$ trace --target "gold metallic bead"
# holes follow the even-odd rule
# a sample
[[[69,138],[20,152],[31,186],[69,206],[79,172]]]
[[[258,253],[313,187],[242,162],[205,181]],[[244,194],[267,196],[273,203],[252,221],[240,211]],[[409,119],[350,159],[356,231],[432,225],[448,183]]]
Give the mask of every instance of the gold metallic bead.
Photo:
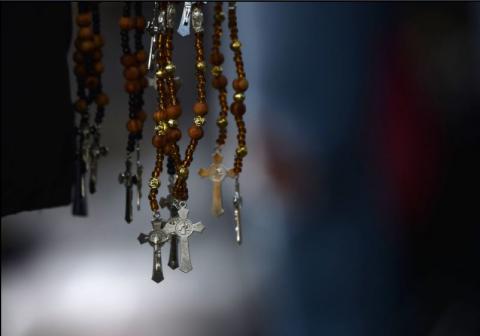
[[[161,78],[163,78],[166,74],[165,70],[163,69],[159,69],[156,73],[156,77]]]
[[[223,21],[225,19],[225,15],[223,11],[221,12],[220,12],[216,14],[215,15],[215,19],[219,21]]]
[[[225,117],[221,117],[219,118],[218,118],[216,122],[219,127],[223,128],[227,127],[228,123],[227,119]]]
[[[230,46],[232,50],[239,50],[241,47],[242,46],[240,41],[238,40],[236,40],[232,42]]]
[[[234,100],[238,102],[241,102],[245,100],[245,95],[242,93],[236,93],[234,96]]]
[[[160,121],[154,128],[158,135],[165,135],[167,131],[168,127],[167,123],[163,122],[165,121]]]
[[[218,76],[223,72],[223,68],[220,66],[214,66],[211,71],[212,75],[214,76]]]
[[[199,62],[197,62],[196,65],[197,70],[202,71],[204,70],[206,66],[205,63],[206,62],[201,61]]]
[[[150,188],[154,189],[158,189],[159,185],[160,187],[160,182],[158,178],[152,177],[149,182],[149,184]]]
[[[194,119],[194,123],[196,126],[200,126],[204,125],[205,121],[205,118],[201,116],[196,116]]]
[[[165,66],[165,70],[169,73],[174,73],[176,68],[174,64],[170,62]]]
[[[176,120],[174,119],[169,119],[167,122],[169,127],[174,128],[175,126],[176,128],[178,124]]]
[[[242,158],[246,156],[248,153],[246,146],[244,146],[237,148],[236,151],[237,156]]]
[[[188,177],[189,173],[189,172],[188,168],[184,166],[180,166],[177,171],[177,174],[179,178],[186,179]]]

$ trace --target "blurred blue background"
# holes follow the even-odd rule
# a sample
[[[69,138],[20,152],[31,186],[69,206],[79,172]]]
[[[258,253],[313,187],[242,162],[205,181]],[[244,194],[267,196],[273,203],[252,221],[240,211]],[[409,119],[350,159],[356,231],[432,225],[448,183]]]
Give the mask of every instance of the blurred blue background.
[[[210,214],[210,184],[193,175],[189,182],[191,215],[207,224],[207,230],[190,241],[194,270],[187,275],[165,268],[165,281],[157,285],[150,280],[151,249],[136,242],[137,233],[149,230],[150,213],[145,200],[130,226],[123,221],[124,192],[116,177],[123,168],[127,98],[122,89],[118,21],[122,3],[101,3],[103,33],[106,40],[104,86],[111,99],[103,129],[103,139],[112,151],[100,165],[98,193],[89,197],[89,218],[74,218],[70,206],[22,213],[2,218],[2,334],[12,336],[69,335],[276,335],[372,336],[377,335],[471,336],[480,334],[478,261],[480,257],[478,199],[480,96],[480,5],[476,3],[242,3],[238,4],[239,28],[250,87],[247,96],[248,155],[241,178],[245,237],[242,247],[235,246],[228,201],[224,218],[214,219]],[[184,83],[180,92],[184,106],[192,104],[192,39],[175,36],[174,58]],[[215,139],[214,115],[210,117],[206,135],[196,155],[191,171],[208,166]],[[152,171],[154,151],[147,140],[142,154],[146,172]],[[153,112],[156,98],[151,90],[146,97],[147,111]],[[234,75],[231,59],[226,64],[228,79]],[[223,186],[227,201],[232,193],[232,185]],[[226,156],[233,155],[234,145],[226,146]],[[153,130],[153,122],[148,120],[145,130]],[[76,88],[72,77],[72,98]],[[216,95],[210,93],[211,107]],[[146,14],[152,3],[145,3]]]

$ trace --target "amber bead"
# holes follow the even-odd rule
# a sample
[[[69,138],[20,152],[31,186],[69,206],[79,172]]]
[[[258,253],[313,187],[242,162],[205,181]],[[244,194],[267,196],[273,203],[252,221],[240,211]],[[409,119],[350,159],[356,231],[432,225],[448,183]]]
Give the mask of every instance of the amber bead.
[[[128,30],[133,29],[135,23],[133,19],[129,17],[122,16],[119,21],[119,23],[120,29],[124,30]]]
[[[93,76],[91,76],[87,78],[85,82],[86,87],[90,89],[96,88],[98,86],[99,82],[98,78]]]
[[[104,40],[102,36],[98,34],[95,34],[93,37],[93,41],[96,48],[100,48],[100,47],[104,46]]]
[[[193,125],[189,128],[188,133],[190,137],[191,138],[197,140],[201,139],[203,136],[203,131],[202,127]]]
[[[95,47],[93,42],[89,40],[85,40],[81,42],[79,46],[79,50],[85,53],[89,53],[93,51]]]
[[[157,123],[161,121],[166,119],[167,118],[167,114],[165,110],[161,110],[154,112],[153,117],[154,121]]]
[[[102,59],[103,55],[101,51],[99,50],[95,50],[93,53],[92,57],[94,61],[98,61]]]
[[[142,15],[141,17],[137,17],[136,19],[135,26],[136,24],[136,29],[139,30],[144,30],[145,28],[145,19]]]
[[[211,54],[210,59],[211,64],[218,66],[224,63],[224,58],[223,54],[219,52],[214,52],[216,53]]]
[[[230,109],[232,114],[236,116],[241,116],[246,112],[246,108],[244,103],[242,102],[235,102],[231,104]]]
[[[93,38],[93,31],[91,27],[81,27],[78,32],[79,39],[80,38],[84,40],[91,39]]]
[[[137,81],[127,81],[125,84],[125,90],[129,93],[134,93],[140,91],[140,83]]]
[[[80,52],[76,51],[77,52],[74,52],[73,56],[73,60],[77,63],[82,63],[84,62],[84,58],[82,54]]]
[[[101,93],[96,97],[95,101],[98,106],[103,107],[109,104],[109,98],[105,93]]]
[[[166,115],[168,119],[176,119],[181,115],[182,111],[181,106],[179,105],[171,105],[167,107],[166,111]]]
[[[136,119],[140,120],[142,123],[146,120],[147,116],[146,112],[143,110],[139,110],[141,111],[138,111],[136,115]]]
[[[227,86],[228,82],[226,77],[223,75],[219,75],[221,76],[214,77],[212,81],[212,86],[218,90],[223,89]]]
[[[206,103],[202,102],[196,102],[193,107],[194,114],[198,116],[203,116],[207,114],[208,112],[208,106]]]
[[[142,50],[137,51],[135,56],[137,61],[140,63],[147,61],[148,57],[148,56],[145,50],[142,49]]]
[[[233,88],[234,88],[236,92],[243,92],[247,90],[249,85],[247,79],[243,78],[238,78],[233,81]]]
[[[132,81],[138,79],[140,73],[138,68],[134,66],[131,66],[124,70],[124,77],[128,80]]]
[[[162,148],[165,146],[166,142],[166,137],[161,135],[155,134],[152,138],[152,143],[154,147],[158,148]]]
[[[130,54],[124,54],[121,58],[121,62],[124,67],[130,67],[135,65],[136,63],[136,58],[134,55]]]
[[[85,66],[81,65],[75,65],[74,70],[75,75],[79,77],[85,77],[87,73],[86,70]]]
[[[142,128],[142,124],[139,120],[135,119],[130,119],[127,123],[127,130],[131,133],[136,133],[140,132]]]
[[[100,74],[104,71],[104,67],[103,63],[99,62],[98,62],[94,64],[94,69],[95,73]]]
[[[74,108],[76,111],[81,113],[86,111],[88,107],[88,104],[86,100],[84,99],[78,99],[74,104]]]
[[[92,18],[91,13],[82,13],[77,15],[76,20],[77,25],[82,27],[89,26],[92,22]]]
[[[141,64],[140,64],[138,68],[141,75],[144,76],[148,73],[148,68],[147,64],[143,63]]]
[[[181,131],[177,128],[169,128],[167,132],[167,137],[170,142],[176,142],[181,139]]]

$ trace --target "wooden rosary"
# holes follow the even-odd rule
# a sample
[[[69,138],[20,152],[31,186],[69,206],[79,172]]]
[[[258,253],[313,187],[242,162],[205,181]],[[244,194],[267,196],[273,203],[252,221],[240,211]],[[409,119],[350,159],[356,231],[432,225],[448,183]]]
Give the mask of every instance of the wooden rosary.
[[[204,127],[209,109],[207,104],[206,81],[207,67],[204,50],[204,2],[185,2],[177,32],[183,38],[193,33],[193,42],[196,88],[195,92],[196,100],[192,108],[192,123],[186,132],[190,140],[183,152],[179,144],[182,134],[178,121],[182,114],[182,106],[178,97],[180,85],[173,59],[176,7],[179,3],[158,1],[154,3],[152,19],[146,24],[142,12],[142,2],[133,2],[134,16],[132,16],[132,2],[126,2],[119,22],[123,55],[120,62],[124,66],[125,90],[129,96],[129,119],[127,123],[128,137],[125,170],[118,179],[126,188],[125,220],[130,223],[132,219],[133,186],[137,189],[137,209],[140,210],[143,167],[140,162],[140,144],[147,115],[143,109],[144,102],[143,97],[144,90],[149,86],[154,87],[157,97],[157,105],[152,117],[155,123],[152,144],[156,150],[154,168],[148,181],[149,191],[148,199],[152,215],[152,230],[147,234],[141,233],[138,237],[140,244],[149,243],[153,248],[153,267],[152,280],[159,282],[164,279],[161,255],[161,250],[165,243],[170,242],[169,268],[174,269],[178,268],[185,273],[192,270],[189,246],[189,239],[195,233],[201,233],[206,227],[201,223],[190,220],[187,202],[189,198],[188,181],[191,175],[189,170],[194,158],[194,154],[204,134]],[[241,229],[240,210],[242,203],[239,184],[239,176],[242,170],[243,159],[247,155],[245,122],[242,117],[246,111],[245,95],[248,85],[244,68],[237,26],[236,3],[231,1],[228,5],[228,24],[230,35],[230,43],[237,76],[231,83],[234,91],[232,104],[228,106],[227,91],[228,81],[223,72],[224,55],[220,52],[224,17],[222,1],[214,4],[213,43],[210,59],[213,87],[218,91],[219,113],[216,123],[219,129],[211,166],[199,170],[199,175],[210,179],[213,183],[212,212],[215,216],[223,215],[221,184],[226,176],[236,180],[233,202],[236,243],[241,244]],[[223,163],[222,149],[227,140],[228,110],[234,117],[237,130],[237,145],[232,169],[226,169]],[[79,144],[83,144],[84,135],[82,126],[88,109],[88,101],[81,93],[75,106],[84,104],[86,108],[80,109],[81,121],[78,134]],[[168,195],[159,198],[162,171],[165,161],[168,175]],[[108,100],[95,84],[93,94],[99,107],[105,105]],[[143,47],[142,39],[145,31],[150,35],[149,54]],[[130,49],[129,33],[134,30],[135,50]],[[132,153],[137,152],[136,172],[132,173]],[[84,82],[75,67],[80,89]],[[161,209],[167,210],[166,216],[162,216]],[[148,76],[149,72],[153,72],[153,79]],[[80,11],[79,15],[87,15]]]
[[[100,33],[99,7],[97,2],[79,2],[76,23],[78,27],[75,43],[75,51],[73,55],[74,64],[74,71],[77,83],[77,99],[74,105],[75,111],[79,113],[80,118],[76,131],[75,176],[73,199],[73,215],[87,216],[87,207],[85,187],[85,175],[89,171],[89,190],[91,194],[96,192],[98,161],[100,157],[105,156],[108,152],[108,148],[100,144],[100,128],[105,112],[105,106],[109,103],[109,99],[102,89],[101,73],[105,70],[102,61],[102,49],[104,41]],[[90,122],[89,108],[94,102],[97,107],[94,122]]]

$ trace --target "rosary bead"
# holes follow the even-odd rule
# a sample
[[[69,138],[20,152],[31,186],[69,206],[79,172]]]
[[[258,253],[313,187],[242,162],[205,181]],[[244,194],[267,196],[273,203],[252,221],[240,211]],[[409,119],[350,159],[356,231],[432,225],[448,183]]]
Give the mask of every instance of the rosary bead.
[[[125,69],[123,74],[126,79],[131,81],[135,80],[139,77],[140,73],[138,68],[134,66],[131,66],[126,69]]]
[[[169,105],[166,110],[166,114],[168,119],[178,119],[182,112],[181,106],[179,105]]]
[[[165,135],[167,133],[168,127],[167,123],[163,121],[159,121],[157,125],[155,126],[155,130],[158,135]]]
[[[136,58],[134,55],[130,54],[124,54],[121,58],[121,62],[124,67],[130,67],[136,64]]]
[[[153,118],[156,123],[158,123],[162,120],[165,120],[167,118],[167,114],[165,110],[158,110],[153,114]]]
[[[217,76],[221,75],[222,71],[223,73],[223,68],[221,66],[217,65],[213,67],[211,71],[212,75],[216,77]]]
[[[134,25],[134,21],[130,17],[122,16],[119,21],[119,25],[121,30],[128,30],[133,29]]]
[[[95,73],[100,74],[104,71],[104,67],[103,63],[99,62],[98,62],[94,64],[94,67]]]
[[[147,61],[148,57],[148,56],[145,50],[144,49],[140,49],[142,50],[137,51],[135,55],[136,56],[136,60],[140,63]]]
[[[248,89],[249,85],[249,84],[246,78],[238,78],[233,81],[233,88],[238,92],[244,92]]]
[[[234,40],[231,44],[230,46],[233,51],[236,51],[240,49],[241,47],[241,42],[238,40]]]
[[[148,68],[147,64],[143,63],[141,63],[138,68],[141,75],[144,76],[148,73]]]
[[[88,40],[93,38],[93,31],[91,27],[81,27],[78,32],[78,35],[80,39],[84,40]]]
[[[166,69],[167,73],[173,74],[174,73],[176,68],[174,64],[171,62],[170,62],[165,66],[165,71]]]
[[[201,126],[205,124],[205,118],[201,116],[195,116],[194,119],[194,124],[197,126]]]
[[[92,17],[91,13],[81,13],[77,15],[76,20],[77,25],[83,27],[91,25],[92,21]]]
[[[136,18],[136,23],[135,21],[136,27],[136,29],[141,31],[145,29],[146,24],[145,22],[145,18],[142,16],[140,16]]]
[[[140,91],[140,85],[138,81],[127,81],[125,84],[125,90],[129,93],[134,93]]]
[[[218,118],[216,124],[217,122],[218,127],[222,128],[226,128],[228,124],[227,118],[223,117],[220,117]]]
[[[106,94],[102,92],[103,93],[98,94],[95,100],[96,104],[101,107],[103,107],[109,104],[109,98]]]
[[[169,128],[167,132],[167,139],[171,142],[176,142],[180,140],[181,136],[182,135],[180,130],[177,128]]]
[[[79,65],[75,65],[74,70],[75,75],[79,77],[85,77],[87,73],[86,70],[85,66],[83,65],[77,64]]]
[[[206,103],[202,102],[196,102],[193,107],[194,114],[197,116],[205,116],[208,112],[208,106]]]
[[[136,119],[140,120],[142,123],[146,120],[147,116],[147,113],[143,110],[139,110],[141,111],[138,111],[136,115]]]
[[[211,64],[212,64],[215,66],[220,66],[224,61],[224,55],[221,53],[219,52],[215,52],[211,54],[210,59]]]
[[[82,113],[86,111],[88,107],[88,104],[86,100],[84,99],[78,99],[74,104],[74,109],[78,112]]]
[[[189,173],[189,172],[188,168],[182,165],[182,166],[179,167],[177,171],[177,174],[180,179],[186,179],[188,177]]]
[[[244,94],[239,92],[239,93],[234,94],[234,100],[238,102],[243,102],[245,100],[245,96]]]
[[[97,77],[93,76],[90,76],[86,79],[85,83],[86,87],[90,89],[93,89],[97,87],[99,83],[99,81]]]
[[[215,77],[212,81],[212,86],[218,90],[221,90],[225,88],[227,86],[228,82],[226,77],[222,75],[221,75],[217,77]]]
[[[85,40],[81,42],[79,46],[79,50],[85,53],[89,53],[93,51],[95,47],[93,42],[89,40]]]
[[[152,142],[153,146],[160,149],[164,147],[166,143],[167,138],[163,135],[161,135],[155,134],[152,138]]]
[[[102,36],[98,34],[95,34],[93,37],[93,42],[96,48],[100,48],[104,46],[104,40]]]
[[[101,51],[99,50],[95,50],[93,53],[92,57],[94,61],[98,61],[102,59],[103,55]]]
[[[80,52],[76,51],[77,52],[74,52],[73,56],[73,60],[77,63],[82,63],[84,62],[84,58],[82,54]]]
[[[150,188],[154,189],[158,189],[160,185],[160,182],[158,178],[156,178],[152,177],[149,181],[149,184]]]
[[[230,109],[232,114],[236,116],[241,116],[246,112],[246,108],[243,102],[237,102],[239,101],[232,103]]]
[[[167,122],[168,126],[171,128],[177,127],[178,125],[177,121],[174,119],[169,119]]]
[[[236,153],[238,157],[242,158],[246,156],[248,154],[248,150],[247,150],[246,146],[241,146],[236,149]],[[241,164],[240,165],[241,167]]]
[[[166,71],[164,69],[160,68],[160,69],[155,72],[157,73],[155,73],[157,78],[164,78],[166,75]]]
[[[127,123],[127,130],[131,133],[137,133],[141,131],[142,129],[142,124],[139,120],[135,119],[130,119]]]
[[[196,69],[200,71],[204,71],[206,66],[205,63],[206,62],[201,61],[199,62],[197,62],[196,65]]]
[[[201,139],[203,136],[203,131],[202,127],[193,125],[189,128],[188,133],[190,137],[191,138],[197,140]]]

